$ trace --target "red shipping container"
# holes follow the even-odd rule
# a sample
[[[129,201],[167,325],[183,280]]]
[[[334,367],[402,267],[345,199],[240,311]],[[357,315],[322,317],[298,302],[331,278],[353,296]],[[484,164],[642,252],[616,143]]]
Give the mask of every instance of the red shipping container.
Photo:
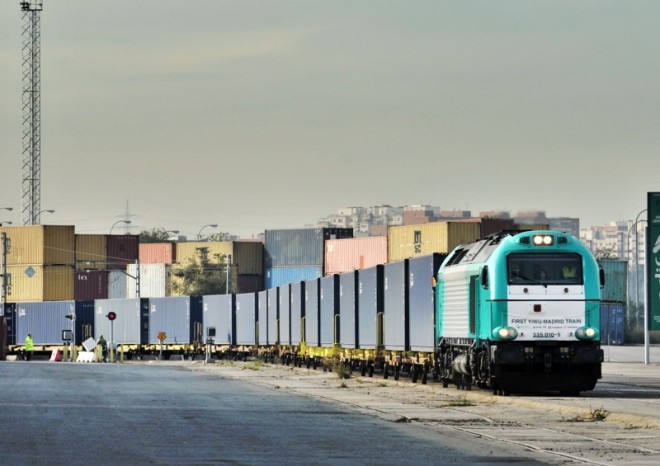
[[[141,264],[165,264],[170,265],[176,262],[176,248],[174,244],[170,242],[164,243],[143,243],[139,244],[139,259]]]
[[[387,261],[388,242],[386,236],[377,236],[373,237],[362,237],[331,240],[327,240],[325,244],[325,267],[324,274],[328,275],[342,273],[367,268],[386,263]]]

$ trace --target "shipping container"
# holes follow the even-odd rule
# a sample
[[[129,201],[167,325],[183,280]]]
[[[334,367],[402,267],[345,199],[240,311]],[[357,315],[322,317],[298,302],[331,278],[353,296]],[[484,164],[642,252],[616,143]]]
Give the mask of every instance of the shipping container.
[[[247,346],[252,346],[258,343],[256,336],[257,322],[257,293],[247,293],[236,295],[236,312],[235,316],[236,328],[236,345]]]
[[[7,302],[13,302],[68,301],[74,299],[74,274],[75,270],[73,265],[66,266],[12,265],[7,267],[8,278],[10,285],[7,291]]]
[[[99,339],[101,335],[111,345],[113,341],[117,344],[136,345],[147,344],[149,339],[148,327],[149,323],[149,300],[145,298],[139,299],[103,299],[95,301],[95,339]],[[114,321],[110,321],[107,316],[109,312],[113,312],[117,315]]]
[[[167,345],[178,344],[190,344],[204,341],[203,330],[202,296],[192,296],[190,297],[177,297],[149,298],[149,344],[160,344],[158,337],[162,331],[167,336],[163,343]]]
[[[0,313],[4,318],[6,326],[6,345],[13,345],[17,344],[16,337],[16,326],[15,313],[16,303],[6,303],[4,304],[0,304]]]
[[[304,324],[305,334],[304,336],[306,345],[312,347],[318,347],[319,345],[320,334],[319,330],[319,279],[315,279],[306,281],[304,290],[305,296],[305,300],[304,304],[305,308],[305,326]]]
[[[342,273],[339,277],[339,322],[340,326],[339,337],[339,343],[342,348],[349,348],[353,349],[357,348],[357,335],[358,289],[359,285],[358,280],[358,271]]]
[[[267,312],[268,332],[267,345],[275,345],[279,344],[279,296],[278,298],[279,288],[276,288],[267,290],[267,304],[266,308]]]
[[[237,293],[247,293],[256,292],[264,290],[264,275],[255,275],[237,274],[237,281],[238,285],[235,291]]]
[[[408,259],[408,296],[409,314],[408,325],[411,351],[432,352],[435,348],[435,314],[434,279],[441,264],[448,255],[435,253],[431,255]]]
[[[254,275],[263,276],[264,272],[264,246],[263,242],[247,241],[235,241],[233,244],[232,264],[236,267],[239,275]]]
[[[103,270],[90,270],[88,271],[78,271],[74,273],[74,300],[85,300],[108,299],[108,272]]]
[[[5,233],[8,241],[11,246],[6,256],[6,265],[38,265],[42,266],[59,265],[73,266],[75,262],[75,241],[74,226],[33,225],[31,226],[0,226],[0,233]]]
[[[291,330],[291,345],[300,345],[303,341],[304,330],[303,328],[305,312],[305,282],[299,282],[290,284],[290,300]]]
[[[137,265],[133,264],[127,266],[126,273],[129,279],[127,282],[127,297],[131,298],[144,297],[142,298],[159,297],[168,297],[172,295],[171,290],[171,277],[172,273],[170,265],[162,264],[145,264],[139,263],[139,275],[137,272]],[[137,293],[138,278],[139,280],[139,297]]]
[[[601,331],[600,340],[602,345],[624,345],[625,313],[625,304],[621,303],[607,302],[602,302],[600,310],[601,318]]]
[[[128,295],[127,291],[128,285],[128,280],[134,280],[133,278],[129,278],[124,270],[110,270],[108,273],[108,299],[127,299]]]
[[[413,257],[417,257],[436,253],[449,254],[456,246],[476,241],[480,236],[480,223],[466,222],[446,221],[448,222],[436,222],[420,225],[396,226],[388,228],[388,262],[394,262]]]
[[[107,269],[125,269],[127,265],[136,263],[139,258],[139,235],[107,235]]]
[[[269,328],[268,321],[268,297],[267,290],[257,293],[257,343],[260,345],[267,345],[269,340],[268,329]]]
[[[214,263],[233,263],[232,254],[233,256],[233,243],[228,241],[223,241],[219,242],[176,242],[176,261],[178,264],[187,265],[191,263],[199,263],[201,257],[206,257],[209,262]]]
[[[388,241],[386,236],[378,236],[374,237],[368,237],[350,238],[326,241],[325,246],[325,275],[331,275],[337,273],[342,273],[367,268],[386,263],[387,259]]]
[[[319,279],[320,295],[319,305],[320,339],[320,347],[331,347],[338,342],[339,333],[338,322],[336,317],[339,313],[339,275],[332,275],[334,276],[323,277]]]
[[[250,241],[238,241],[234,242],[225,241],[221,242],[180,242],[176,243],[176,259],[177,263],[185,265],[194,262],[199,262],[200,255],[205,248],[208,259],[213,262],[227,263],[228,262],[236,269],[238,274],[255,275],[263,275],[264,271],[263,260],[263,243]]]
[[[309,267],[275,267],[266,269],[265,280],[265,289],[275,288],[284,285],[302,281],[312,280],[323,276],[323,267],[311,266]]]
[[[325,241],[332,239],[349,238],[353,237],[353,228],[308,228],[306,229],[265,230],[264,257],[265,269],[276,267],[318,267],[322,269],[324,264]]]
[[[382,316],[384,309],[384,266],[380,265],[378,266],[358,271],[358,347],[362,349],[373,349],[382,344],[378,335],[378,329],[382,323]]]
[[[290,290],[290,285],[284,285],[279,288],[279,344],[284,345],[292,345],[291,332],[292,323],[291,316],[291,311],[290,307],[291,303]]]
[[[236,345],[235,333],[236,333],[234,320],[236,301],[236,296],[232,294],[227,295],[213,295],[203,296],[203,317],[205,338],[212,338],[215,345]],[[208,331],[213,328],[213,331]]]
[[[598,262],[605,274],[605,284],[601,291],[601,298],[603,301],[627,303],[628,269],[628,262],[624,260],[603,259],[599,259]]]
[[[162,243],[139,243],[139,262],[142,264],[166,264],[171,265],[176,262],[176,245],[171,242],[166,242]]]
[[[63,331],[69,331],[71,337],[75,338],[75,343],[79,345],[88,338],[94,337],[94,301],[78,301],[68,300],[62,301],[16,303],[16,344],[24,344],[27,335],[31,333],[35,346],[47,346],[63,344]]]
[[[474,217],[472,218],[452,220],[452,222],[477,223],[480,225],[480,239],[483,239],[493,234],[516,229],[516,226],[513,219],[495,218],[486,218]]]
[[[394,351],[407,351],[409,348],[409,323],[408,290],[408,260],[393,262],[384,265],[384,291],[383,340],[383,346],[385,350]]]
[[[95,234],[75,234],[75,263],[78,270],[105,270],[107,261],[107,235]]]

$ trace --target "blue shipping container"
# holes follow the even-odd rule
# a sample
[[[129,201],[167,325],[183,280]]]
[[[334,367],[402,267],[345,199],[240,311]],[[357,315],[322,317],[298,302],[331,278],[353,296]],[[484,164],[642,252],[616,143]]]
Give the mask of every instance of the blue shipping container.
[[[234,321],[235,307],[235,295],[231,294],[225,294],[221,295],[211,295],[203,296],[203,310],[204,334],[206,338],[212,338],[216,345],[235,345],[235,325]],[[214,333],[214,336],[209,335]]]
[[[624,345],[625,314],[625,305],[621,303],[601,302],[601,335],[600,339],[602,345]]]
[[[203,326],[202,296],[194,296],[190,297],[179,297],[149,298],[149,344],[160,344],[158,337],[161,332],[165,332],[166,338],[163,343],[167,345],[176,344],[190,344],[204,341]]]
[[[279,286],[303,281],[312,280],[323,276],[323,267],[313,266],[311,267],[275,267],[266,269],[265,283],[266,289],[275,288]]]
[[[379,314],[381,317],[384,309],[384,289],[383,266],[378,264],[378,266],[360,270],[358,272],[358,348],[365,349],[375,349],[380,344],[379,337],[377,333]]]
[[[320,334],[320,347],[332,347],[338,340],[338,336],[339,330],[336,325],[336,317],[339,313],[339,274],[320,278],[320,315],[319,320],[321,329]]]
[[[383,328],[383,345],[386,350],[395,351],[404,351],[408,350],[409,334],[408,323],[408,260],[384,264],[384,305]]]
[[[314,280],[305,281],[305,336],[304,334],[306,346],[319,347],[319,340],[320,336],[319,329],[319,279]]]
[[[149,302],[147,298],[136,298],[134,299],[104,299],[94,301],[95,305],[95,338],[98,339],[101,335],[109,342],[113,341],[119,344],[146,344],[148,341],[148,320]],[[106,317],[110,311],[116,313],[116,319],[112,322]]]
[[[340,274],[339,304],[340,338],[339,337],[340,346],[344,348],[357,348],[357,334],[358,288],[358,271]]]
[[[257,328],[257,293],[246,293],[237,295],[236,296],[235,325],[236,335],[235,341],[236,345],[245,346],[254,346],[257,342],[256,334]]]
[[[279,287],[279,343],[282,345],[291,345],[291,323],[292,325],[290,307],[291,303],[290,298],[290,285],[283,285]]]
[[[268,294],[266,290],[257,293],[257,324],[258,322],[257,331],[257,343],[260,345],[267,345],[269,340],[268,331],[269,327],[268,320]]]
[[[75,325],[75,344],[79,345],[88,338],[94,336],[93,326],[94,322],[94,301],[47,301],[42,302],[16,303],[15,317],[16,321],[16,344],[23,344],[27,335],[31,334],[35,345],[62,345],[62,330],[68,330],[73,333]],[[76,317],[68,320],[67,315]]]
[[[268,330],[267,345],[275,345],[279,343],[279,331],[278,327],[279,321],[279,288],[275,288],[267,290],[267,307],[266,307],[268,316],[267,320],[268,324]]]
[[[435,349],[435,300],[433,286],[433,280],[440,266],[446,255],[436,253],[435,254],[409,259],[408,270],[409,322],[410,351],[431,352]]]
[[[298,345],[303,341],[302,337],[304,333],[302,326],[304,321],[303,319],[305,315],[305,282],[298,282],[290,285],[290,300],[291,330],[291,345]]]

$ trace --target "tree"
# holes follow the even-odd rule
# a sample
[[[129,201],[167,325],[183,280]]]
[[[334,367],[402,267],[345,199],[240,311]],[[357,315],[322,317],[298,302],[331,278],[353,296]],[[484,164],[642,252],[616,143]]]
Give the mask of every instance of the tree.
[[[229,241],[229,233],[225,232],[219,232],[210,235],[204,238],[203,236],[201,239],[203,241],[216,242]]]
[[[144,230],[139,233],[139,239],[140,243],[150,243],[167,242],[171,236],[165,228],[162,227],[158,228],[154,228],[150,231],[148,230]]]
[[[618,259],[618,256],[615,251],[615,244],[603,244],[605,245],[598,245],[595,249],[594,255],[597,260],[606,259]]]
[[[227,290],[227,256],[223,254],[215,254],[209,258],[209,248],[205,247],[196,248],[196,256],[192,259],[188,259],[188,263],[179,267],[173,271],[173,275],[179,279],[172,284],[173,290],[178,295],[194,296],[220,294],[225,294]],[[233,293],[235,289],[234,285],[235,281],[230,279],[229,293]]]

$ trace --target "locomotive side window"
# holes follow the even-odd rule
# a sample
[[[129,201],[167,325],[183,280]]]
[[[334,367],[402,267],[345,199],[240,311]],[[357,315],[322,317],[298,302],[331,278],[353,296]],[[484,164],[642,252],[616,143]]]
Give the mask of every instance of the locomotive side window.
[[[579,285],[583,284],[582,261],[580,255],[572,253],[550,253],[538,254],[521,253],[517,254],[510,254],[507,259],[508,281],[509,284],[532,284],[536,283],[545,284],[572,284]]]

